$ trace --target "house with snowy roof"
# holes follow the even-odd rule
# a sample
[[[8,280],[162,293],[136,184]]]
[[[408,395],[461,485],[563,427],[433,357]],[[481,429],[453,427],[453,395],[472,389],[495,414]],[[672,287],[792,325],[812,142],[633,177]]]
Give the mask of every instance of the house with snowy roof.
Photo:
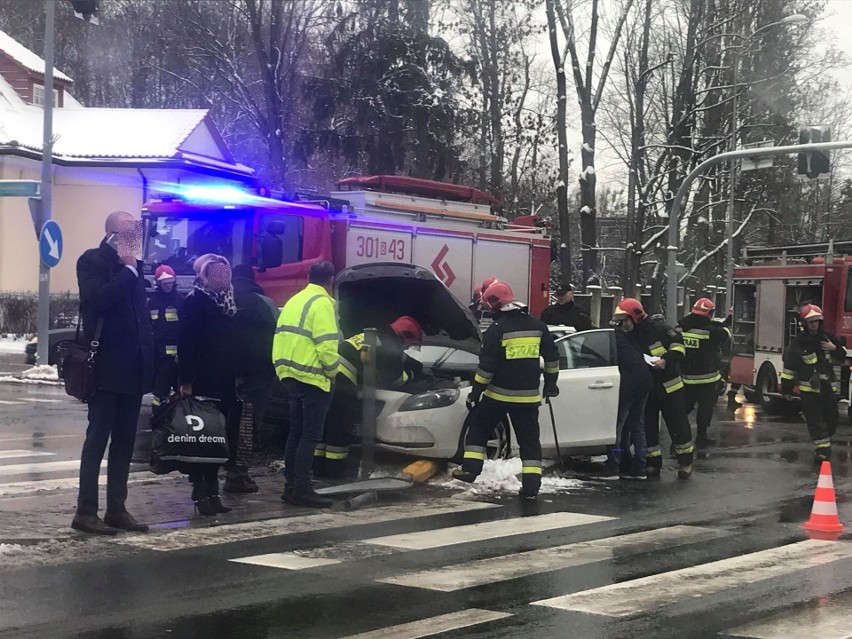
[[[114,210],[125,210],[137,216],[144,203],[180,185],[223,184],[238,185],[255,183],[254,170],[235,161],[206,109],[85,108],[72,96],[73,79],[54,69],[53,217],[62,229],[64,242],[63,259],[52,271],[51,292],[77,291],[75,266],[78,255],[101,241],[105,217]],[[0,179],[41,179],[44,90],[44,60],[0,30]],[[0,197],[0,292],[36,291],[38,287],[38,252],[27,198]]]

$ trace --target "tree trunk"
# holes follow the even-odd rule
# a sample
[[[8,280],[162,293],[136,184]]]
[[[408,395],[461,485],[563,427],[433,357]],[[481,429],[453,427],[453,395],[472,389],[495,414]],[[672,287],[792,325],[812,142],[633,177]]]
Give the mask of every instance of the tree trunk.
[[[583,270],[583,280],[582,285],[584,289],[592,276],[597,273],[598,267],[596,231],[596,194],[595,151],[596,131],[595,114],[590,104],[584,102],[581,106],[581,114],[583,143],[581,151],[581,158],[583,169],[579,179],[580,187],[580,211],[581,247]]]
[[[566,116],[567,110],[567,85],[564,66],[560,55],[557,37],[557,23],[554,8],[554,0],[546,0],[546,8],[551,52],[556,73],[557,85],[557,109],[556,126],[557,132],[559,165],[556,189],[560,239],[559,256],[560,266],[560,280],[564,285],[571,282],[573,272],[570,245],[570,222],[567,192],[567,183],[569,166]]]

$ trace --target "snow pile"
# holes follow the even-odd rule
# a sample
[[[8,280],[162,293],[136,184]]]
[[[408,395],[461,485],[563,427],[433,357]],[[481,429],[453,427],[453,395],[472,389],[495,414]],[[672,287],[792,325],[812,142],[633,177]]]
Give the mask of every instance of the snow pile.
[[[19,377],[14,377],[8,376],[4,377],[0,377],[0,382],[41,385],[54,385],[56,386],[64,384],[59,380],[56,366],[44,365],[35,366],[22,372]]]
[[[23,354],[28,340],[22,338],[18,339],[14,337],[2,337],[0,340],[0,353],[10,353]]]
[[[512,458],[507,460],[486,460],[482,471],[475,483],[470,484],[453,479],[443,482],[441,487],[465,491],[475,495],[506,494],[517,494],[521,487],[521,482],[519,478],[522,468],[521,458]],[[542,478],[541,494],[565,492],[582,487],[584,482],[578,480],[553,476],[546,476]]]

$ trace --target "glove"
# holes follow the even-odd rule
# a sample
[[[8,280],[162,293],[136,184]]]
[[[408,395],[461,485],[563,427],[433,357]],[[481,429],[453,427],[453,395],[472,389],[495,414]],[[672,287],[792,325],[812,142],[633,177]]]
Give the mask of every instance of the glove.
[[[554,383],[552,384],[546,384],[543,390],[543,394],[545,398],[557,397],[560,392],[558,386]]]
[[[481,397],[481,393],[472,391],[468,396],[466,400],[466,405],[469,411],[471,411],[477,406],[480,401]]]

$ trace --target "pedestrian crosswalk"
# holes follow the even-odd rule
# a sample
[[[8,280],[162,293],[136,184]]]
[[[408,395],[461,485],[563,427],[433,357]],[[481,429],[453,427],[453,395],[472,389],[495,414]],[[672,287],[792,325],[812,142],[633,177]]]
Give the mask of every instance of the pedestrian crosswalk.
[[[675,524],[636,530],[617,518],[584,513],[560,512],[500,517],[501,506],[490,504],[478,514],[484,521],[454,525],[431,524],[429,516],[417,517],[423,505],[410,505],[379,519],[372,515],[354,523],[407,522],[409,531],[379,536],[354,534],[344,541],[287,549],[287,539],[280,540],[285,549],[254,555],[229,557],[230,562],[260,569],[283,570],[295,575],[307,575],[318,571],[326,578],[342,575],[411,592],[456,593],[475,588],[477,594],[451,600],[476,602],[476,607],[416,618],[346,636],[350,638],[415,638],[469,628],[479,636],[489,636],[502,618],[535,618],[536,610],[548,609],[557,615],[591,615],[609,624],[619,619],[652,618],[685,606],[720,605],[713,595],[726,595],[739,602],[744,587],[766,589],[786,578],[795,582],[802,574],[832,566],[852,574],[852,542],[781,539],[771,548],[761,537],[744,541],[742,532],[729,526]],[[791,639],[801,636],[781,631],[792,620],[804,620],[809,625],[808,638],[851,639],[852,629],[841,606],[821,613],[796,611],[756,622],[745,618],[699,636],[783,637]],[[277,523],[279,533],[343,525],[342,517],[383,510],[378,508],[350,513],[329,513],[289,518],[303,522]],[[544,580],[568,590],[541,598],[541,577],[559,572],[569,576]],[[676,555],[688,566],[669,569],[646,558]],[[518,591],[527,598],[506,608],[504,593],[527,582]],[[611,576],[602,584],[594,579],[585,584],[581,577],[592,565],[601,566],[594,574]],[[637,566],[661,566],[655,570],[646,568],[615,572],[612,567],[629,566],[635,561]],[[226,543],[232,539],[228,534],[214,543]],[[693,550],[714,548],[709,555]],[[466,508],[479,502],[459,502]]]

